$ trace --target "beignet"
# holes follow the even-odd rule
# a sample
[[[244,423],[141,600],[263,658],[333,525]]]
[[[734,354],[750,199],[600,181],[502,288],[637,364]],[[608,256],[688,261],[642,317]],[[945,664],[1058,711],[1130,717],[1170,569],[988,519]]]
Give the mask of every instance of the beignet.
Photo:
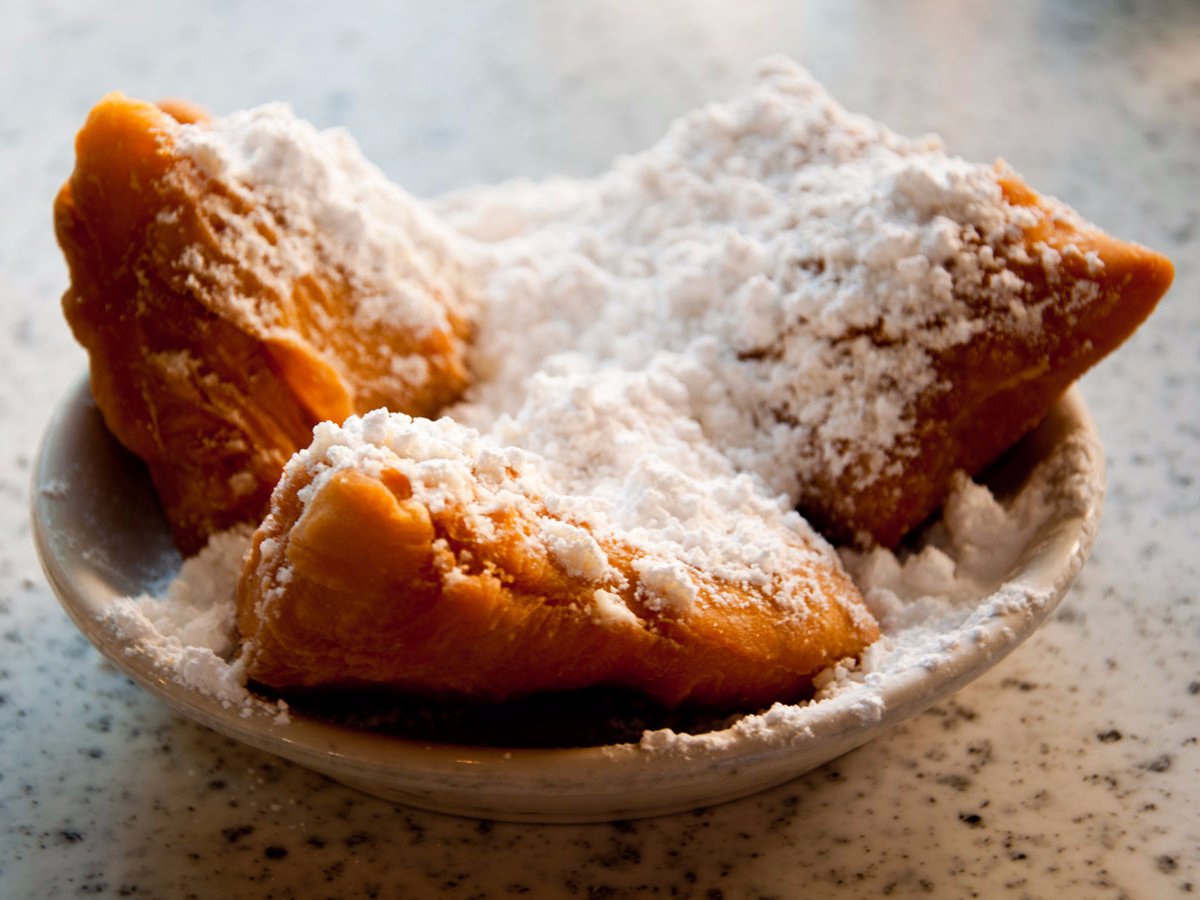
[[[309,171],[277,173],[304,185],[302,192],[270,189],[270,181],[255,172],[255,186],[206,146],[208,125],[199,110],[175,100],[161,108],[113,94],[96,105],[76,140],[76,168],[55,202],[56,230],[70,269],[71,285],[62,301],[67,320],[90,356],[93,395],[112,432],[147,464],[179,547],[187,554],[201,548],[211,534],[241,522],[259,522],[286,459],[310,441],[313,424],[382,406],[415,414],[433,414],[459,395],[467,382],[464,352],[469,326],[454,266],[434,224],[413,218],[406,230],[371,230],[371,204],[386,203],[399,193],[377,171],[337,157],[337,142],[321,141],[310,128]],[[260,169],[283,165],[271,155],[273,121],[260,117],[239,132],[236,119],[224,121],[224,136],[255,144]],[[347,180],[343,195],[359,201],[348,209],[317,176]]]
[[[949,155],[935,137],[909,139],[845,110],[793,61],[768,59],[749,90],[681,117],[658,143],[592,180],[512,184],[450,196],[434,204],[453,226],[492,247],[500,260],[479,317],[473,365],[486,372],[453,415],[487,431],[495,411],[512,412],[525,402],[521,386],[533,372],[605,367],[667,370],[689,391],[693,418],[736,467],[761,479],[766,490],[786,494],[829,539],[893,545],[942,505],[955,470],[976,474],[1040,420],[1073,379],[1126,338],[1151,311],[1172,280],[1171,262],[1156,252],[1108,237],[1059,202],[1036,195],[1003,165],[977,165]],[[521,353],[509,350],[519,334]]]
[[[1002,236],[980,237],[974,246],[966,245],[945,264],[954,298],[968,310],[958,325],[970,337],[949,342],[929,353],[930,384],[912,396],[903,417],[911,424],[896,437],[883,465],[847,445],[842,465],[816,468],[800,489],[798,506],[830,539],[892,546],[943,505],[954,472],[978,473],[1039,423],[1071,383],[1133,333],[1170,286],[1174,268],[1164,256],[1142,247],[1110,238],[1056,201],[1039,196],[999,165],[994,179],[1015,226]],[[896,339],[881,322],[851,340],[868,340],[879,346]]]
[[[529,693],[601,685],[635,688],[667,704],[761,704],[803,695],[816,672],[860,651],[878,636],[877,625],[831,549],[795,516],[749,495],[741,509],[724,508],[720,518],[700,512],[669,527],[621,527],[615,505],[556,491],[561,469],[516,448],[495,447],[451,420],[416,420],[380,411],[340,426],[318,425],[313,445],[289,462],[268,516],[258,531],[239,587],[238,616],[248,677],[273,687],[378,685],[429,696],[504,699]],[[715,456],[706,465],[722,470]]]

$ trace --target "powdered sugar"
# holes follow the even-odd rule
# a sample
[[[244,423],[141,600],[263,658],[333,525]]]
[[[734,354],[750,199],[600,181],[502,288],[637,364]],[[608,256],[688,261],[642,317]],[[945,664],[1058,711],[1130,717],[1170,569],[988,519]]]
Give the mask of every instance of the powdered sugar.
[[[233,191],[248,184],[286,219],[286,228],[277,229],[268,215],[248,204],[242,215],[255,227],[242,229],[236,240],[262,262],[261,272],[290,279],[306,274],[285,265],[290,261],[316,265],[304,243],[290,237],[316,238],[319,250],[361,283],[379,289],[378,294],[366,290],[356,309],[355,325],[364,332],[379,319],[396,318],[419,337],[436,328],[446,328],[444,303],[449,299],[470,297],[458,270],[459,243],[440,221],[366,160],[348,133],[338,129],[321,132],[297,118],[282,104],[273,104],[233,114],[211,126],[184,126],[176,141],[176,152],[193,160],[203,173]],[[274,248],[279,240],[288,243],[283,253]],[[239,217],[230,217],[227,224],[236,228]]]
[[[683,117],[660,143],[593,180],[522,182],[459,193],[425,206],[385,181],[341,132],[320,134],[277,105],[236,115],[207,128],[186,128],[178,148],[214,179],[267,192],[337,259],[388,287],[358,305],[358,326],[397,317],[416,330],[445,327],[444,296],[480,297],[470,361],[474,380],[465,400],[436,422],[380,412],[316,428],[313,445],[290,463],[314,472],[313,490],[340,468],[399,468],[431,512],[457,504],[481,536],[494,526],[488,512],[504,505],[529,510],[542,551],[570,575],[596,583],[595,616],[626,616],[598,539],[619,535],[644,552],[638,571],[650,607],[683,610],[697,599],[696,570],[738,584],[782,583],[781,598],[806,594],[790,562],[798,545],[830,562],[834,552],[793,510],[808,484],[852,468],[864,483],[903,461],[916,396],[940,389],[932,356],[975,335],[984,313],[1031,327],[1016,303],[1025,285],[997,259],[1017,241],[1029,213],[1004,201],[994,170],[945,156],[935,139],[909,140],[839,108],[806,74],[787,61],[773,60],[746,94]],[[1007,611],[1033,610],[1046,599],[1002,582],[1037,530],[1080,499],[1045,471],[1006,507],[964,478],[923,549],[902,559],[883,551],[843,556],[886,633],[857,666],[843,666],[822,677],[816,705],[775,707],[713,737],[647,733],[642,746],[675,751],[764,730],[801,735],[811,708],[847,707],[868,721],[882,710],[882,686],[900,673],[942,664],[982,624]],[[165,601],[121,601],[110,619],[138,652],[150,653],[180,681],[226,702],[250,704],[234,654],[231,603],[244,536],[221,536],[185,568]],[[396,377],[420,379],[420,357],[397,359]]]
[[[243,526],[215,536],[199,554],[186,561],[162,598],[145,595],[115,600],[103,614],[112,629],[123,638],[127,654],[143,656],[179,684],[222,703],[226,707],[239,707],[244,716],[259,710],[273,714],[281,722],[286,720],[286,703],[261,701],[246,690],[244,671],[239,659],[234,600],[236,585],[253,530]]]
[[[792,511],[773,498],[760,498],[748,477],[734,473],[725,459],[698,441],[695,426],[655,405],[662,400],[642,376],[630,376],[631,382],[612,394],[613,380],[565,396],[593,414],[598,431],[561,426],[566,417],[552,418],[530,430],[546,455],[502,443],[447,418],[432,421],[379,410],[338,425],[323,423],[315,430],[313,444],[291,460],[285,479],[296,469],[307,470],[312,479],[297,495],[306,505],[336,474],[350,468],[376,478],[385,470],[401,473],[415,497],[435,517],[451,512],[462,531],[485,545],[508,539],[497,529],[495,515],[502,512],[533,526],[521,545],[527,558],[554,559],[570,574],[610,590],[626,586],[623,574],[608,564],[608,553],[633,547],[639,588],[648,607],[683,612],[699,598],[700,579],[740,586],[771,585],[782,617],[804,616],[818,589],[809,582],[809,558],[837,566],[832,550]],[[732,594],[715,596],[713,602],[745,602]],[[520,422],[511,421],[508,429],[520,430]],[[657,456],[666,449],[670,463]]]
[[[193,163],[172,167],[164,177],[165,187],[187,198],[188,215],[196,215],[202,224],[183,231],[212,243],[188,248],[165,265],[182,288],[287,361],[297,356],[308,369],[330,366],[313,377],[353,394],[354,402],[409,402],[408,409],[424,409],[437,397],[457,397],[461,363],[457,357],[476,303],[475,283],[468,278],[470,247],[421,204],[385,178],[360,152],[349,135],[337,130],[321,132],[278,104],[238,113],[215,122],[181,126],[173,137],[174,154]],[[160,214],[157,224],[169,238],[179,230],[163,224],[181,214],[172,206]],[[313,344],[327,350],[332,343],[354,363],[335,353],[336,361],[308,349]],[[355,340],[342,348],[335,333],[353,327]]]

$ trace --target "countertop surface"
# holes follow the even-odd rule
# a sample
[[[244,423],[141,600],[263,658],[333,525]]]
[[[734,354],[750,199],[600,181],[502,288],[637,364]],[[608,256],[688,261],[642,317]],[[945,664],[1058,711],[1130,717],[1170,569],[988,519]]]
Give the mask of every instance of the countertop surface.
[[[0,8],[0,500],[0,897],[276,897],[695,896],[699,897],[898,896],[1166,897],[1200,891],[1200,425],[1200,5],[1186,2],[809,2],[542,2],[416,4],[195,4],[171,12],[161,3],[14,2]],[[46,417],[86,364],[58,311],[67,273],[52,237],[50,202],[72,165],[72,134],[104,91],[191,98],[220,113],[279,98],[322,126],[345,125],[390,176],[419,195],[512,176],[597,173],[616,154],[647,146],[676,115],[743,85],[756,58],[777,50],[798,58],[846,105],[906,133],[939,132],[953,151],[979,161],[1003,157],[1039,189],[1062,198],[1111,232],[1167,252],[1178,267],[1174,289],[1140,333],[1081,382],[1106,446],[1109,486],[1104,522],[1092,558],[1049,625],[981,680],[882,738],[793,782],[736,803],[658,819],[583,826],[528,826],[467,820],[396,807],[224,738],[177,716],[101,660],[62,613],[38,567],[27,514],[31,464]]]

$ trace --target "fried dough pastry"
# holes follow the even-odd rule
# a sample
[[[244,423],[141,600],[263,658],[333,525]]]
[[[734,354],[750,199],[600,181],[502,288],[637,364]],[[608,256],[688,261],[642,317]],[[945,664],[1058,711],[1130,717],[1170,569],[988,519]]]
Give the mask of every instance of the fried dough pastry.
[[[177,543],[185,554],[199,550],[211,534],[241,522],[260,522],[285,461],[310,440],[313,424],[382,406],[415,414],[433,414],[459,395],[468,381],[464,355],[469,326],[451,260],[441,257],[437,230],[414,218],[405,230],[381,228],[371,218],[371,205],[390,202],[403,209],[407,198],[347,150],[345,140],[310,131],[312,177],[299,194],[283,185],[288,173],[271,182],[272,169],[287,169],[287,158],[264,159],[260,172],[238,172],[226,164],[202,111],[181,101],[166,101],[163,108],[113,94],[96,105],[76,140],[77,166],[54,203],[56,230],[70,269],[71,284],[62,301],[67,320],[89,354],[93,395],[111,431],[147,464]],[[248,135],[270,154],[270,132]],[[339,178],[354,182],[338,196]]]
[[[971,336],[931,353],[932,382],[913,396],[905,415],[912,428],[897,438],[882,466],[847,447],[848,463],[837,469],[819,466],[801,486],[798,508],[833,540],[868,540],[891,548],[942,505],[956,470],[976,475],[1039,423],[1067,388],[1088,369],[1129,337],[1151,312],[1172,283],[1173,267],[1165,255],[1110,237],[1056,201],[1041,197],[1001,166],[995,175],[1005,202],[1024,215],[1015,238],[989,243],[976,235],[976,245],[958,258],[975,260],[977,252],[990,260],[989,271],[962,273],[956,260],[948,266],[957,299],[965,305],[963,321]],[[854,337],[883,345],[896,338],[881,331]]]
[[[256,534],[239,588],[238,617],[249,678],[273,687],[380,685],[421,695],[499,700],[533,692],[605,685],[635,688],[667,704],[759,704],[803,695],[817,672],[860,651],[878,636],[877,625],[828,546],[790,527],[771,526],[780,554],[771,578],[727,565],[702,568],[665,548],[552,514],[547,507],[565,502],[539,480],[538,459],[521,451],[482,448],[475,433],[446,419],[432,422],[379,412],[341,426],[319,425],[313,445],[288,464],[267,519]]]
[[[78,167],[56,202],[56,222],[73,278],[63,306],[91,357],[94,395],[114,433],[147,462],[181,548],[194,551],[215,530],[262,518],[237,591],[247,676],[273,688],[373,685],[421,695],[492,700],[599,685],[635,688],[667,704],[754,705],[803,696],[819,671],[874,642],[879,628],[829,545],[792,510],[793,504],[830,539],[894,545],[943,503],[956,470],[978,472],[1040,420],[1070,383],[1136,329],[1171,283],[1171,263],[1153,251],[1111,239],[1058,202],[1037,195],[1010,172],[951,158],[934,139],[909,140],[843,110],[792,62],[772,60],[746,95],[682,118],[659,144],[593,181],[513,186],[441,207],[462,233],[452,231],[347,149],[346,139],[317,133],[271,106],[207,126],[195,108],[174,101],[162,109],[112,96],[98,105],[78,139]]]

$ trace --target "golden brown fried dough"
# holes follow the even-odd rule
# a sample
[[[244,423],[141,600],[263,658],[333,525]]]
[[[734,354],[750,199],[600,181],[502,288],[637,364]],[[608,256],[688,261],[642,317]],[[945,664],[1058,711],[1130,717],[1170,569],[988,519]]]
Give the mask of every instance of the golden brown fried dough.
[[[777,540],[788,545],[788,573],[764,585],[746,584],[686,565],[682,578],[698,590],[689,603],[663,603],[661,587],[646,584],[642,564],[655,553],[616,536],[595,535],[597,559],[573,573],[555,556],[546,531],[562,523],[534,498],[519,495],[521,474],[512,471],[500,486],[483,487],[483,477],[450,463],[442,477],[456,492],[421,486],[415,463],[390,454],[372,456],[377,464],[324,468],[339,455],[306,451],[288,466],[267,519],[256,534],[239,589],[238,624],[245,641],[248,676],[276,688],[322,685],[380,685],[421,695],[499,700],[534,692],[610,684],[637,689],[665,703],[756,704],[799,697],[820,670],[859,652],[878,636],[877,625],[833,553],[814,550],[799,534],[781,528]],[[424,423],[423,428],[453,430],[442,423]]]
[[[686,547],[660,538],[692,527],[674,517],[648,541],[645,523],[600,526],[563,512],[566,493],[550,502],[516,472],[481,474],[482,456],[500,451],[465,448],[457,425],[399,418],[405,447],[438,437],[451,442],[427,458],[364,438],[360,419],[345,426],[359,436],[330,455],[331,425],[291,462],[268,504],[286,460],[309,442],[313,424],[379,408],[433,417],[466,388],[467,307],[435,272],[460,249],[424,247],[435,229],[400,235],[414,272],[403,274],[335,247],[341,215],[310,215],[308,192],[321,192],[324,178],[298,179],[282,192],[231,174],[182,147],[210,126],[204,111],[177,100],[154,106],[112,95],[96,107],[77,140],[77,168],[56,201],[56,224],[73,277],[63,308],[91,358],[93,391],[110,427],[148,466],[181,549],[194,552],[215,531],[264,516],[239,586],[238,619],[249,677],[274,688],[374,685],[422,695],[498,699],[605,684],[637,689],[667,704],[755,705],[802,696],[818,672],[874,642],[879,628],[830,549],[760,506],[764,520],[727,534],[769,531],[766,568],[704,556],[711,532]],[[785,448],[782,470],[811,452],[797,490],[800,510],[831,538],[893,545],[943,503],[955,470],[979,471],[1037,423],[1071,382],[1135,330],[1170,284],[1172,265],[1154,252],[1111,239],[1005,172],[974,169],[957,199],[1001,211],[1004,226],[981,236],[980,218],[953,219],[955,204],[933,205],[962,246],[936,260],[949,299],[927,308],[934,282],[899,297],[887,276],[903,262],[932,265],[930,256],[878,260],[855,271],[878,289],[875,318],[847,315],[837,328],[801,314],[748,351],[736,376],[799,385],[798,391],[769,393],[749,433],[784,424],[802,437]],[[866,409],[888,382],[906,386],[881,406],[904,425],[866,449],[847,410]],[[669,481],[669,490],[699,503],[749,475],[727,458],[698,481]],[[796,254],[801,273],[770,271],[788,291],[843,277],[830,254]],[[870,358],[839,383],[837,429],[803,431],[830,416],[819,370],[854,353]],[[856,199],[844,213],[857,249],[876,238]],[[687,457],[713,448],[656,443],[651,415],[632,440]],[[438,313],[418,325],[380,302],[396,291],[399,305]],[[908,345],[919,364],[903,372],[881,348]],[[597,415],[592,403],[540,410],[543,417]],[[869,198],[890,178],[868,155]],[[901,204],[896,223],[925,215],[918,203]],[[813,368],[787,356],[789,336]],[[856,141],[896,141],[860,128]],[[601,457],[576,446],[583,469]],[[906,303],[921,309],[889,318]]]
[[[78,136],[76,169],[55,200],[56,229],[70,269],[71,285],[63,300],[67,320],[90,356],[93,393],[109,427],[148,466],[179,547],[188,554],[202,547],[209,535],[237,523],[260,521],[285,460],[309,441],[313,424],[382,406],[417,414],[432,414],[457,397],[468,382],[463,356],[468,326],[458,300],[427,284],[420,301],[442,310],[442,323],[416,331],[403,318],[377,315],[351,325],[365,300],[375,303],[391,289],[372,272],[348,271],[325,240],[282,200],[243,184],[212,177],[175,149],[183,127],[205,128],[202,110],[170,101],[165,109],[112,94],[97,104]]]
[[[1012,308],[997,305],[987,282],[961,296],[984,325],[972,338],[943,352],[933,360],[939,383],[919,397],[909,415],[915,427],[891,449],[891,462],[866,479],[867,464],[852,463],[835,476],[827,470],[803,485],[798,508],[825,534],[836,541],[868,538],[889,548],[938,509],[946,498],[954,471],[980,472],[1040,421],[1073,381],[1132,334],[1168,289],[1174,276],[1169,259],[1142,246],[1117,240],[1086,224],[1060,203],[1042,198],[1013,176],[1000,172],[998,178],[1005,200],[1032,213],[1036,222],[1024,230],[1023,241],[997,257],[993,275],[1007,271],[1024,283],[1019,303],[1030,328],[1015,328]]]

